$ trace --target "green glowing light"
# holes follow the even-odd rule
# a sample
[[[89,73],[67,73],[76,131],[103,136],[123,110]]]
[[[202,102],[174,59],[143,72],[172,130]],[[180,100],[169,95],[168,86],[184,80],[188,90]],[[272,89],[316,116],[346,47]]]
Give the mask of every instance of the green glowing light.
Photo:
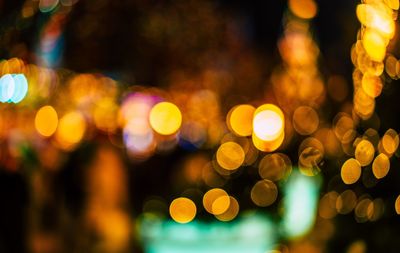
[[[284,201],[284,210],[283,225],[284,236],[288,238],[294,238],[302,236],[310,230],[314,224],[317,210],[317,205],[321,180],[320,176],[309,177],[303,175],[296,171],[294,171],[288,180],[288,181],[284,187],[285,196]]]

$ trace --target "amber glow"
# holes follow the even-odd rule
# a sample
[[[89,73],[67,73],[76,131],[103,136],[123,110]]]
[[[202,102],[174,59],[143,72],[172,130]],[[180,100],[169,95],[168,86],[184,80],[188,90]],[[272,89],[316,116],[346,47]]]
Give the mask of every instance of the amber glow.
[[[262,140],[267,141],[271,141],[276,139],[282,133],[284,126],[283,115],[279,108],[275,106],[271,105],[266,105],[265,110],[258,108],[255,115],[253,122],[254,132],[256,136]]]
[[[362,140],[357,144],[355,152],[355,157],[359,162],[361,166],[365,166],[369,165],[372,161],[374,157],[375,150],[373,145],[372,145],[370,141],[366,140]]]
[[[314,0],[289,0],[289,7],[292,12],[296,15],[301,18],[308,19],[312,18],[316,15],[317,11],[317,6]]]
[[[216,153],[216,158],[219,165],[223,168],[227,170],[234,170],[240,167],[243,163],[245,158],[245,154],[243,148],[238,144],[234,142],[227,142],[222,144],[219,148]]]
[[[304,106],[299,106],[295,111],[293,115],[293,125],[295,129],[299,134],[304,135],[309,135],[316,131],[318,127],[319,123],[319,118],[317,113],[312,107]]]
[[[388,157],[384,154],[379,154],[374,160],[372,166],[373,173],[376,178],[379,179],[380,179],[386,176],[389,171],[390,167],[390,162]]]
[[[214,214],[214,211],[216,211],[218,215],[223,213],[228,209],[230,204],[230,200],[228,194],[222,189],[218,188],[214,188],[206,192],[203,197],[203,205],[207,212]]]
[[[149,117],[151,127],[158,133],[162,135],[169,135],[173,134],[177,132],[181,126],[182,122],[182,116],[179,108],[175,105],[169,102],[162,102],[157,104],[151,109]]]
[[[259,172],[260,176],[264,179],[268,179],[273,181],[277,181],[282,179],[286,177],[291,173],[292,167],[290,159],[286,155],[278,153],[274,153],[276,154],[269,154],[267,155],[260,161],[259,166]]]
[[[237,200],[234,197],[230,196],[229,204],[229,208],[224,212],[221,214],[215,216],[218,220],[223,221],[230,221],[232,220],[238,215],[239,211],[239,204]]]
[[[234,133],[240,136],[250,136],[252,132],[253,128],[252,124],[253,116],[255,109],[253,106],[249,105],[238,105],[231,109],[232,110],[228,113],[227,120],[227,124],[231,129]]]
[[[337,212],[341,214],[345,214],[349,213],[353,210],[357,203],[357,197],[355,193],[351,190],[346,190],[339,195],[336,201],[336,206]]]
[[[283,113],[280,108],[272,104],[264,104],[256,109],[254,114],[253,125],[253,142],[256,147],[260,150],[265,151],[272,151],[276,149],[280,146],[283,141],[284,137],[284,117]]]
[[[396,131],[392,129],[388,129],[382,138],[381,143],[383,150],[381,150],[389,156],[396,152],[399,145],[399,137]]]
[[[86,123],[84,118],[82,114],[77,111],[73,111],[66,114],[60,119],[55,138],[60,146],[66,149],[69,149],[82,140],[86,130]]]
[[[253,187],[251,191],[251,198],[254,203],[258,206],[265,207],[270,205],[274,203],[277,198],[278,194],[278,190],[277,187],[272,181],[264,179],[257,182]]]
[[[228,209],[230,205],[230,200],[231,200],[229,196],[225,195],[223,196],[221,196],[216,199],[215,200],[212,204],[212,213],[215,215],[220,215],[226,212]]]
[[[361,175],[361,166],[359,162],[356,159],[350,158],[342,165],[341,172],[341,177],[344,183],[347,184],[353,184],[356,182],[357,182]]]
[[[399,194],[395,201],[395,210],[398,215],[400,215],[400,196]]]
[[[196,214],[196,207],[192,200],[191,200],[187,198],[181,197],[172,201],[170,205],[169,210],[170,215],[173,220],[179,223],[187,223],[193,220]]]
[[[45,106],[41,108],[40,108],[36,114],[35,121],[35,127],[38,132],[43,136],[48,137],[52,135],[53,135],[57,128],[58,124],[58,117],[57,113],[53,107],[51,106]]]

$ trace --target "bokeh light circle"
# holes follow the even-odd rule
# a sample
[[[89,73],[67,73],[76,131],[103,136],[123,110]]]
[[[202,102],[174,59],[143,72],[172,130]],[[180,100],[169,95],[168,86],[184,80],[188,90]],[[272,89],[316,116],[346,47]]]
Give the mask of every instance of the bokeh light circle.
[[[150,124],[154,131],[162,135],[169,135],[173,134],[177,132],[181,126],[182,122],[182,116],[180,111],[178,107],[172,103],[168,102],[160,102],[153,107],[150,112],[149,118]]]

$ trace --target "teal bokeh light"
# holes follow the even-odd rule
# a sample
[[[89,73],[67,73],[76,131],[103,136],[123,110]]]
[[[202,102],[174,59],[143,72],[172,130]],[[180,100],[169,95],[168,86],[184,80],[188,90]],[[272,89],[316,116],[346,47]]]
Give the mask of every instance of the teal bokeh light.
[[[15,82],[11,74],[5,74],[7,75],[3,75],[0,79],[0,102],[4,102],[2,103],[8,102],[13,95],[14,94]]]
[[[185,224],[179,224],[175,222],[155,219],[150,218],[145,215],[141,222],[140,229],[144,244],[146,253],[244,253],[264,253],[272,248],[277,241],[277,235],[274,224],[268,218],[261,215],[252,213],[241,217],[233,222],[210,222],[210,223],[195,221]]]
[[[14,93],[10,99],[12,102],[17,103],[18,103],[24,99],[27,93],[28,89],[28,83],[26,77],[22,74],[17,74],[13,76],[15,85],[14,92]]]
[[[28,91],[28,83],[26,78],[24,74],[5,74],[7,75],[3,75],[0,79],[0,102],[7,103],[5,102],[12,103],[10,102],[17,103],[18,103],[22,101],[25,97]]]
[[[282,223],[284,237],[289,238],[293,238],[300,237],[307,233],[312,227],[314,225],[317,209],[320,187],[322,179],[319,175],[311,177],[303,175],[295,169],[284,186],[284,213]]]

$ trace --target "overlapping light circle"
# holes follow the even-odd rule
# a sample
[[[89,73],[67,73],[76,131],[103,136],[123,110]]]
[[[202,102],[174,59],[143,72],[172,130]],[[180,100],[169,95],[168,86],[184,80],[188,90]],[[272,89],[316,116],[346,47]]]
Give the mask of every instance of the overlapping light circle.
[[[28,83],[26,77],[22,74],[4,74],[0,79],[0,102],[5,103],[18,103],[22,101],[26,95],[28,90]]]

